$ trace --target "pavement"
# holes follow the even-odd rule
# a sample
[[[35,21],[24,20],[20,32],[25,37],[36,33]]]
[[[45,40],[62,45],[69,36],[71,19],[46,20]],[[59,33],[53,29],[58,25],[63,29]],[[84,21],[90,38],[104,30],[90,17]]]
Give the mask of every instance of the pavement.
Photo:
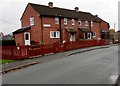
[[[65,57],[79,53],[81,53],[93,50],[98,49],[105,48],[109,48],[111,46],[117,46],[115,45],[107,45],[103,46],[98,46],[87,48],[72,50],[68,51],[59,53],[46,55],[42,56],[38,56],[33,58],[22,60],[21,60],[14,62],[6,64],[2,64],[2,71],[0,71],[3,75],[4,74],[11,71],[23,68],[33,65],[42,63],[50,61],[57,59],[64,58],[62,57],[66,58]]]

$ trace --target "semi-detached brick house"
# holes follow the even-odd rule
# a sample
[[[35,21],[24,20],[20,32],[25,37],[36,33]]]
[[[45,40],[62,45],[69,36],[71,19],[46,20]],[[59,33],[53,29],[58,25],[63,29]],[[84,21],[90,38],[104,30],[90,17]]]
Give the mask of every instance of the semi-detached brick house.
[[[15,40],[17,45],[21,45],[40,44],[51,44],[55,42],[57,42],[76,41],[82,39],[106,39],[108,38],[109,24],[105,21],[100,18],[96,15],[92,15],[92,14],[87,12],[83,12],[79,11],[79,8],[77,7],[73,10],[66,9],[55,7],[53,7],[53,3],[49,1],[48,6],[41,5],[30,3],[29,2],[21,18],[21,20],[22,28],[19,29],[14,32],[13,32]]]

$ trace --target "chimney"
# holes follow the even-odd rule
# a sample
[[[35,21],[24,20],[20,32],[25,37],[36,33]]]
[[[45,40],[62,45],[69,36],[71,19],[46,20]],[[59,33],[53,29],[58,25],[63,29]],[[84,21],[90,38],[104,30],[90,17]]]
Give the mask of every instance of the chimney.
[[[79,7],[76,7],[74,8],[76,12],[79,12]]]
[[[50,8],[53,8],[53,2],[49,2],[48,5]]]
[[[97,13],[95,16],[96,17],[98,17]]]

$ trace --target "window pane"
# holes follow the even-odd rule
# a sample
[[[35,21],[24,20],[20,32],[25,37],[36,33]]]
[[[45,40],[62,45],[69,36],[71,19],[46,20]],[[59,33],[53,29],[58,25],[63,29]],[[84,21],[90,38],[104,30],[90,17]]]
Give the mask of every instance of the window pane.
[[[50,38],[59,38],[60,36],[60,35],[59,31],[51,31],[50,34]]]
[[[25,36],[25,40],[29,40],[29,34],[26,33]]]
[[[55,17],[55,24],[59,24],[59,18],[57,17]]]
[[[61,37],[58,35],[60,35],[58,30],[56,33],[57,38]]]
[[[34,25],[34,17],[31,17],[30,20],[30,26],[33,25]]]
[[[93,21],[91,21],[91,28],[93,25]]]
[[[54,32],[54,36],[56,39],[56,32]]]
[[[64,18],[64,24],[67,25],[67,18]]]
[[[72,21],[72,25],[75,25],[75,20],[74,19],[70,20]]]
[[[85,21],[85,26],[88,26],[88,21]]]
[[[53,38],[54,36],[54,32],[51,31],[50,34],[50,38]]]
[[[81,25],[81,21],[79,19],[78,24],[80,27]]]
[[[52,38],[54,38],[54,32],[52,32]]]
[[[96,36],[96,34],[97,33],[93,32],[93,36]]]

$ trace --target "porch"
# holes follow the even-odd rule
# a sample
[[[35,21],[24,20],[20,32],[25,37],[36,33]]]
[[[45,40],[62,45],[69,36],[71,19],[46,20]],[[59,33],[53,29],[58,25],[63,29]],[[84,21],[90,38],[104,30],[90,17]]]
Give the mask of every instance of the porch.
[[[83,34],[83,38],[81,39],[92,39],[93,37],[93,33],[91,29],[87,28],[79,28],[80,32],[81,30]]]

